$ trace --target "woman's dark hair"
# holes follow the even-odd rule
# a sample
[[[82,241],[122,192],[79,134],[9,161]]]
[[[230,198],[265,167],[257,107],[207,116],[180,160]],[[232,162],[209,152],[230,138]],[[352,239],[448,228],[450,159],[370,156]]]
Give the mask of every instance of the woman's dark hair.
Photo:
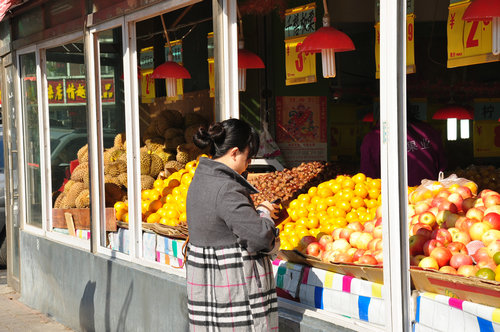
[[[193,139],[195,145],[202,149],[210,146],[210,153],[214,159],[218,158],[226,154],[230,149],[237,147],[242,153],[248,146],[249,150],[248,159],[252,158],[257,154],[260,144],[259,137],[254,128],[244,121],[237,119],[229,119],[224,121],[215,123],[209,126],[208,130],[203,126],[199,128]]]

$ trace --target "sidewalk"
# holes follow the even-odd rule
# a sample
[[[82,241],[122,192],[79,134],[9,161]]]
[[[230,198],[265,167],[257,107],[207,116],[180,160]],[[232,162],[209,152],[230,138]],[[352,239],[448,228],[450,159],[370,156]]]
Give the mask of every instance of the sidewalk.
[[[30,308],[19,301],[20,294],[17,293],[7,285],[7,281],[6,270],[0,270],[0,332],[32,331],[35,332],[58,332],[63,331],[67,332],[72,330],[52,320],[43,314]]]

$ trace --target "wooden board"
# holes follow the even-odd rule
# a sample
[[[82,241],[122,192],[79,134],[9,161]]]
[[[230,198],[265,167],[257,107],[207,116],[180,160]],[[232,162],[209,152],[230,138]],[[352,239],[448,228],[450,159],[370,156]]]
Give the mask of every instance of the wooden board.
[[[75,208],[73,209],[52,209],[53,223],[53,228],[68,228],[65,216],[65,213],[70,213],[72,216],[75,229],[88,230],[90,229],[90,208]],[[114,208],[106,208],[105,214],[106,218],[106,231],[110,231],[117,232],[117,221],[116,221]]]

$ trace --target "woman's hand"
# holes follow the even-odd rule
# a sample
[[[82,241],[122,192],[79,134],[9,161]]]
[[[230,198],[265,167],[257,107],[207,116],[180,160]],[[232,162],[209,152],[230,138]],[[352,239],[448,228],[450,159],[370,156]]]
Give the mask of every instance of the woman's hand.
[[[260,203],[257,208],[264,208],[268,210],[272,219],[276,219],[278,218],[279,206],[278,204],[272,204],[272,203],[268,201],[264,201]]]

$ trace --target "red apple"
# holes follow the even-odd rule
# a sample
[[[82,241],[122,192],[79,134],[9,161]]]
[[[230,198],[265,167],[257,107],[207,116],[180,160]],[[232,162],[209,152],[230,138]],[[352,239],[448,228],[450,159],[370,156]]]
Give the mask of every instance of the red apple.
[[[481,222],[477,222],[472,225],[469,230],[469,234],[472,240],[481,240],[484,233],[490,229],[491,228],[488,224]]]
[[[472,255],[471,255],[474,260],[476,264],[481,261],[489,259],[491,259],[491,257],[489,256],[487,247],[481,247]]]
[[[452,236],[452,237],[457,233],[461,231],[457,228],[453,227],[451,228],[446,229],[448,230],[448,231]]]
[[[418,266],[421,260],[427,256],[423,255],[417,255],[415,256],[410,256],[410,266]]]
[[[475,207],[469,209],[466,214],[466,217],[470,219],[477,219],[475,220],[480,221],[483,219],[484,213],[479,208]]]
[[[456,193],[460,194],[461,196],[464,200],[472,197],[473,196],[472,192],[469,187],[463,186],[461,186],[456,189]]]
[[[413,216],[410,220],[410,224],[414,224],[419,223],[419,219],[420,215],[417,214]]]
[[[349,243],[354,247],[358,247],[357,246],[356,244],[359,238],[362,234],[362,232],[360,231],[355,231],[350,235],[349,239]]]
[[[377,218],[382,218],[382,205],[380,205],[376,210],[376,218],[379,219]]]
[[[364,228],[364,232],[372,233],[375,227],[375,225],[374,221],[367,221],[363,224]]]
[[[368,245],[371,240],[373,240],[373,235],[369,233],[363,232],[359,237],[356,243],[357,248],[362,249],[368,249]]]
[[[375,227],[383,225],[382,224],[382,217],[379,217],[375,219]]]
[[[351,229],[355,231],[360,231],[360,232],[364,230],[363,224],[362,224],[358,221],[350,223],[349,223],[346,227]]]
[[[454,227],[457,220],[459,219],[460,215],[451,212],[447,210],[441,210],[436,217],[436,220],[438,224],[442,227],[447,228]]]
[[[494,271],[496,270],[497,266],[497,265],[492,258],[488,258],[480,261],[476,264],[479,269],[484,268],[488,268]]]
[[[377,264],[380,265],[384,264],[383,263],[383,251],[381,250],[377,250],[373,252],[373,257],[377,260]]]
[[[432,207],[427,211],[430,212],[435,216],[437,217],[438,213],[439,213],[439,209],[436,207]]]
[[[462,196],[458,193],[457,194],[456,192],[449,195],[448,200],[449,201],[457,206],[458,211],[462,211],[462,204],[463,200]]]
[[[353,255],[353,262],[354,262],[358,261],[361,256],[363,256],[366,251],[367,250],[361,249],[356,249],[355,253]]]
[[[448,244],[447,247],[451,252],[452,254],[459,253],[468,255],[468,251],[466,246],[464,243],[460,242],[452,242]]]
[[[368,245],[368,249],[374,251],[378,251],[383,249],[383,243],[382,239],[376,239],[374,238]]]
[[[310,236],[304,236],[299,242],[298,249],[301,251],[307,248],[307,247],[310,243],[317,242],[316,238],[314,236]]]
[[[475,276],[475,275],[479,269],[479,267],[472,265],[461,265],[457,270],[457,274],[460,275],[467,277],[471,277]]]
[[[448,210],[453,213],[458,213],[458,209],[456,205],[453,203],[446,200],[446,201],[441,204],[438,208],[440,209],[438,210]]]
[[[500,240],[500,230],[492,229],[490,229],[484,233],[481,238],[481,241],[485,244],[483,245],[487,246],[492,242],[498,240]]]
[[[448,244],[452,242],[452,236],[450,232],[446,229],[442,228],[440,228],[433,231],[431,237],[437,240],[446,246]]]
[[[333,261],[336,263],[352,263],[354,258],[347,253],[338,253],[335,257]]]
[[[500,214],[494,212],[490,212],[490,213],[484,215],[482,222],[483,222],[491,226],[491,228],[496,230],[500,230]]]
[[[446,189],[443,189],[441,190],[437,193],[435,197],[445,198],[449,198],[448,197],[451,193],[450,191]]]
[[[409,251],[411,256],[415,256],[423,253],[423,249],[424,245],[428,239],[428,238],[422,235],[418,234],[414,235],[409,238]]]
[[[493,212],[499,214],[500,214],[500,205],[494,205],[496,206],[492,206],[488,208],[484,211],[484,215],[486,215]]]
[[[432,199],[430,205],[432,207],[438,207],[439,210],[440,208],[440,207],[443,203],[448,201],[447,198],[448,197],[442,197],[437,195],[437,196]]]
[[[328,243],[332,243],[333,241],[333,239],[331,235],[325,234],[320,237],[318,242],[319,242],[323,249],[325,248]]]
[[[377,265],[377,261],[372,255],[368,255],[364,254],[366,255],[361,256],[357,262],[354,263],[365,265]]]
[[[341,252],[347,252],[347,250],[351,248],[351,244],[346,240],[341,238],[341,239],[334,241],[329,247],[331,250]]]
[[[415,206],[415,213],[417,214],[421,214],[425,212],[431,208],[431,205],[424,201],[419,201]]]
[[[433,250],[437,247],[444,247],[443,243],[440,242],[435,239],[432,239],[425,242],[423,248],[424,255],[429,256],[432,251]]]
[[[439,268],[439,266],[435,258],[431,257],[424,257],[420,262],[418,266],[425,269],[431,269],[438,270]]]
[[[319,242],[313,242],[309,244],[308,244],[306,249],[306,253],[309,255],[317,257],[320,257],[323,251]]]
[[[456,269],[463,265],[471,265],[474,263],[473,262],[472,258],[468,255],[457,253],[451,256],[450,263],[449,265]]]
[[[473,208],[476,200],[476,198],[470,197],[469,198],[465,198],[462,203],[462,208],[464,213],[465,212],[466,213],[469,209]]]
[[[433,257],[441,268],[443,266],[448,265],[448,264],[452,256],[452,254],[450,250],[444,247],[435,247],[430,254],[430,257]]]
[[[372,233],[374,238],[378,238],[382,239],[383,235],[383,232],[382,225],[378,225],[377,227],[376,225]]]
[[[419,222],[422,223],[427,224],[432,227],[436,224],[436,218],[434,214],[430,212],[425,212],[421,214],[420,213]]]
[[[448,265],[444,266],[439,269],[439,272],[450,274],[456,275],[457,273],[456,269]]]
[[[341,231],[345,228],[338,227],[340,228],[335,228],[332,232],[332,234],[331,234],[334,240],[338,240],[340,237],[340,235]]]
[[[460,231],[453,235],[452,236],[452,241],[455,242],[460,242],[466,245],[471,241],[469,234],[463,231]]]
[[[350,240],[350,237],[353,232],[354,234],[354,230],[353,230],[349,228],[342,228],[339,234],[339,239],[344,239],[348,241]]]
[[[500,195],[498,194],[491,194],[482,198],[483,202],[485,207],[488,208],[495,205],[500,205]]]
[[[418,224],[411,225],[410,228],[410,236],[413,235],[417,234],[417,232],[421,229],[424,234],[427,234],[427,232],[424,232],[427,230],[429,235],[430,235],[432,231],[432,227],[430,225],[422,223],[416,223]]]
[[[490,243],[487,247],[489,256],[492,257],[495,253],[500,251],[500,240],[496,240],[496,241]]]
[[[483,189],[479,194],[478,196],[482,199],[483,198],[487,196],[487,195],[494,194],[498,194],[498,193],[492,190],[488,189]]]

